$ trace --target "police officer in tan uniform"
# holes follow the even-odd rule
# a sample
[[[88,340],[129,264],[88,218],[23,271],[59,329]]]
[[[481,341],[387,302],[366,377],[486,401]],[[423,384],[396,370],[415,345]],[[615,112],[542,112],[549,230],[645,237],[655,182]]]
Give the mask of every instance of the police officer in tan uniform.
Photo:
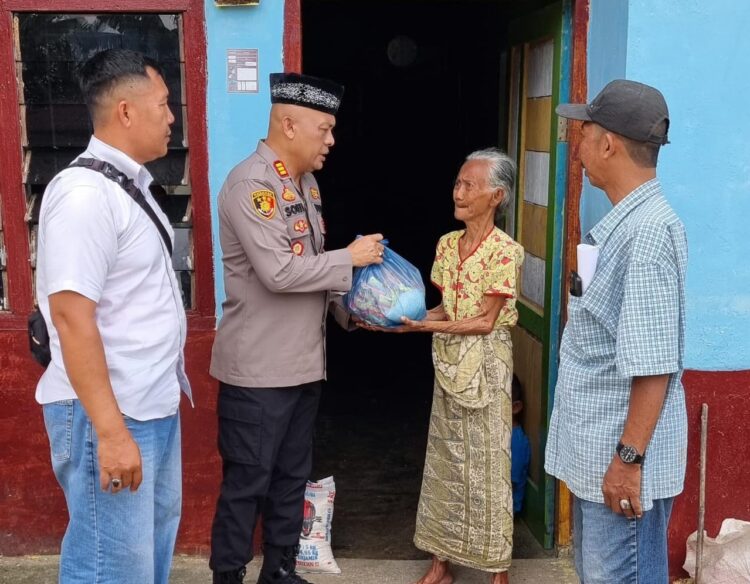
[[[258,516],[262,514],[264,560],[259,583],[296,584],[307,582],[295,573],[294,566],[303,517],[304,490],[312,468],[312,433],[326,367],[325,344],[326,315],[331,308],[340,324],[347,325],[347,317],[339,298],[350,289],[353,267],[382,262],[381,234],[361,237],[342,250],[324,251],[325,226],[322,215],[321,194],[312,172],[321,169],[334,142],[332,131],[344,87],[326,80],[302,74],[271,74],[271,114],[267,139],[260,141],[255,152],[231,171],[218,197],[226,298],[212,353],[210,374],[221,382],[218,401],[219,449],[223,462],[223,480],[213,523],[210,564],[214,583],[242,583],[246,565],[252,558],[252,537]]]

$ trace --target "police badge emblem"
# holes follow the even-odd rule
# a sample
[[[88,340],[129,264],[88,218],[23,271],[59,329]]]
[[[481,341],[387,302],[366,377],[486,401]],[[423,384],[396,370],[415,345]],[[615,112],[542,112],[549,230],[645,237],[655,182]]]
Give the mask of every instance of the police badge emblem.
[[[295,200],[296,196],[294,192],[287,187],[285,186],[281,196],[283,200],[290,202]]]
[[[300,241],[295,241],[291,246],[291,250],[295,255],[300,256],[303,254],[304,250],[304,246],[302,242]]]
[[[320,199],[320,195],[318,190],[314,188],[311,188],[310,190],[310,194],[313,199]]]
[[[294,225],[294,229],[296,232],[303,233],[308,230],[308,224],[306,220],[302,219],[297,221],[296,221]]]
[[[275,215],[276,205],[276,201],[274,193],[269,190],[259,190],[252,192],[251,199],[255,212],[262,218],[269,220]]]

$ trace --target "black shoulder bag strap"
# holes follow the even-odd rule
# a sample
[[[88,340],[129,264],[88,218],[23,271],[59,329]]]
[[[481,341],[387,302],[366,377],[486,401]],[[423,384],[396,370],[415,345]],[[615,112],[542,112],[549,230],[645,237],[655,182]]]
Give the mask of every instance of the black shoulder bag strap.
[[[78,167],[87,168],[100,173],[123,188],[144,211],[152,221],[158,230],[171,257],[173,251],[171,241],[164,226],[146,200],[142,192],[135,186],[134,182],[110,163],[96,159],[86,158],[80,158],[69,165],[69,167]],[[33,357],[42,367],[47,367],[51,360],[48,330],[43,317],[39,309],[35,309],[28,317],[28,332],[30,349]]]
[[[70,164],[69,167],[79,167],[86,168],[100,173],[107,178],[118,184],[144,211],[152,221],[158,230],[166,246],[170,256],[173,252],[171,240],[163,224],[159,219],[153,209],[146,200],[145,196],[138,188],[135,183],[113,165],[105,161],[91,158],[80,158]]]

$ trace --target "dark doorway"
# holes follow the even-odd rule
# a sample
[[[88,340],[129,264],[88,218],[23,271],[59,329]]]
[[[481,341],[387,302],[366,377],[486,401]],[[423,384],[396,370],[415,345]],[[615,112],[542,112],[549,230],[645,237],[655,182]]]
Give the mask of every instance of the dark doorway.
[[[345,246],[358,234],[381,232],[389,239],[392,248],[420,268],[427,287],[428,308],[439,303],[439,294],[428,282],[436,243],[442,234],[463,227],[453,219],[452,183],[465,156],[473,150],[505,143],[505,53],[509,3],[485,1],[306,0],[302,3],[303,71],[336,80],[347,86],[335,133],[337,143],[324,169],[317,174],[323,195],[329,250]],[[433,376],[429,335],[389,335],[357,331],[349,334],[331,324],[328,335],[329,379],[322,400],[316,436],[315,478],[335,475],[337,492],[332,545],[336,556],[402,559],[424,557],[411,543],[420,486],[431,400]]]

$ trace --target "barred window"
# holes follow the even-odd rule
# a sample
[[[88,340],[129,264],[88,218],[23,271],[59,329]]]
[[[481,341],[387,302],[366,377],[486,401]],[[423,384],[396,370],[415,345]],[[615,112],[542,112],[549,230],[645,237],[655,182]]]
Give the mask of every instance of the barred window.
[[[87,110],[78,86],[76,68],[95,53],[108,48],[124,48],[139,51],[156,60],[162,68],[170,93],[169,104],[175,117],[167,156],[146,165],[153,176],[152,194],[169,219],[175,232],[173,263],[182,291],[184,305],[187,309],[195,307],[194,285],[191,187],[189,169],[189,149],[187,131],[187,109],[184,84],[185,68],[181,15],[175,14],[75,14],[19,13],[14,16],[15,47],[24,158],[23,179],[26,201],[26,220],[29,230],[30,260],[33,271],[36,264],[36,239],[40,205],[45,188],[54,175],[86,149],[92,129]],[[0,250],[0,259],[4,265],[4,255]]]

